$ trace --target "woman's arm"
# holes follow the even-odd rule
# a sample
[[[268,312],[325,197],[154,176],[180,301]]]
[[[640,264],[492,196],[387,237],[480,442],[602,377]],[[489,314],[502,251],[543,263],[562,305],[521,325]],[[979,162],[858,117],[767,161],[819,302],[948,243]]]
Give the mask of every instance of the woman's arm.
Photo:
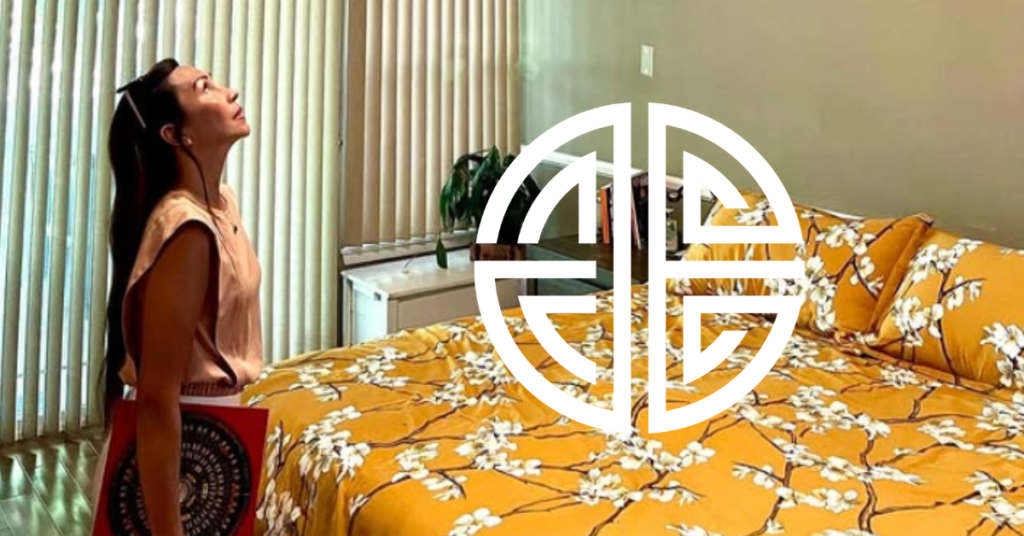
[[[138,416],[137,435],[139,469],[144,501],[152,536],[182,536],[183,532],[179,504],[179,483],[181,432],[179,397],[192,352],[194,336],[207,295],[211,268],[211,250],[213,246],[210,235],[198,225],[190,224],[182,228],[170,241],[147,276],[142,308],[140,363],[137,391]]]

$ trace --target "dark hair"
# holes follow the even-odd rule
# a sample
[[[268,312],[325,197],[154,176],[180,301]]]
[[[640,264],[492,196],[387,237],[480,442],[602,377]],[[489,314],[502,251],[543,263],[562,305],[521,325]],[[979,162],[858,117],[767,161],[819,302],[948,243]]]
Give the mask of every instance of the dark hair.
[[[112,283],[107,308],[107,345],[102,384],[104,416],[105,423],[109,426],[114,404],[123,397],[124,383],[119,375],[127,357],[122,321],[125,294],[149,218],[159,201],[178,183],[180,173],[174,147],[160,136],[161,127],[172,124],[180,141],[184,113],[174,89],[166,80],[179,65],[174,59],[165,59],[155,64],[148,72],[118,90],[122,97],[115,110],[109,132],[108,150],[115,181],[115,192],[110,228],[110,246],[112,257]],[[201,167],[192,152],[182,145],[184,150],[203,175]]]

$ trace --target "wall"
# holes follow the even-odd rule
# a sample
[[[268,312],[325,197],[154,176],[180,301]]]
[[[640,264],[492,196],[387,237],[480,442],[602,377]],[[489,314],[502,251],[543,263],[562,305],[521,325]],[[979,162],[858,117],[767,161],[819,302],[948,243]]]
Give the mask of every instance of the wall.
[[[661,102],[690,108],[723,122],[749,141],[770,162],[795,200],[866,216],[929,212],[945,228],[1011,246],[1024,247],[1024,36],[1024,1],[1016,0],[868,0],[826,2],[814,0],[521,0],[522,83],[525,144],[563,119],[599,105],[633,102],[633,166],[646,167],[646,103]],[[669,174],[680,174],[683,149],[702,157],[743,188],[754,185],[748,174],[722,150],[696,137],[676,130],[669,133]],[[611,133],[607,130],[578,139],[562,150],[580,155],[596,150],[600,159],[611,160]],[[639,72],[641,43],[655,46],[655,78],[642,77]],[[562,217],[553,227],[575,220]]]

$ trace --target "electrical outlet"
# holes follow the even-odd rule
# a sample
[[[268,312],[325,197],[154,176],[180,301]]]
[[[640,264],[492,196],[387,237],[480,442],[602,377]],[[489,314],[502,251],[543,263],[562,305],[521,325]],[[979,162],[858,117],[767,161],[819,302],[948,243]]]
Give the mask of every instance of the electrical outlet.
[[[650,45],[641,45],[641,66],[640,70],[642,75],[648,77],[654,77],[654,48]]]

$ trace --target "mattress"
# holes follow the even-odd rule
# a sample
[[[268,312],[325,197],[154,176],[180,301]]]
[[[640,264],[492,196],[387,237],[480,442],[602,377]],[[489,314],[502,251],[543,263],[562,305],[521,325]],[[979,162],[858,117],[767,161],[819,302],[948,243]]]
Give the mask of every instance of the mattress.
[[[975,384],[956,385],[942,374],[851,346],[841,346],[798,330],[770,375],[746,398],[705,424],[653,436],[646,431],[646,286],[633,288],[633,433],[609,434],[566,419],[537,400],[511,376],[495,353],[478,317],[395,334],[367,344],[304,355],[268,369],[244,395],[250,405],[270,409],[271,423],[259,511],[260,535],[603,535],[906,535],[1021,534],[1024,519],[1024,395]],[[597,384],[584,383],[560,367],[540,348],[519,310],[506,311],[506,324],[527,357],[553,383],[594,405],[611,407],[612,297],[599,294],[597,315],[551,315],[560,335],[601,367]],[[669,297],[669,408],[684,405],[718,389],[734,377],[764,341],[772,324],[761,317],[727,314],[702,316],[702,342],[708,346],[723,330],[750,330],[741,345],[720,367],[690,385],[681,384],[682,297]]]

